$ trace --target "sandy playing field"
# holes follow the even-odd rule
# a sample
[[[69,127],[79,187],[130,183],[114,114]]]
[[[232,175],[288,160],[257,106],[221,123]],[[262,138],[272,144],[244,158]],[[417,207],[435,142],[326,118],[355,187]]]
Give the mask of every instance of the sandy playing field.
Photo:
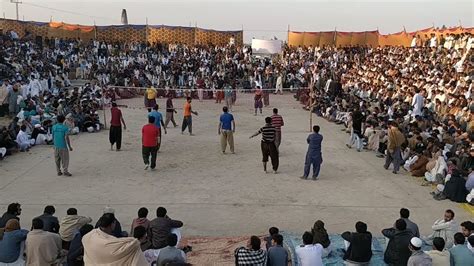
[[[395,175],[383,169],[383,160],[378,158],[371,152],[359,152],[345,148],[348,135],[340,130],[342,127],[315,117],[324,136],[323,149],[324,161],[319,181],[304,181],[297,178],[302,175],[308,131],[308,114],[290,94],[282,96],[270,96],[271,107],[278,107],[285,120],[280,158],[280,169],[278,174],[265,174],[261,168],[260,137],[249,139],[250,135],[264,124],[264,116],[253,116],[252,95],[240,95],[233,113],[236,120],[237,131],[235,135],[236,155],[220,153],[217,131],[218,119],[222,106],[211,101],[193,102],[193,109],[199,112],[199,116],[193,118],[195,136],[182,135],[179,128],[169,128],[167,135],[163,135],[163,143],[158,158],[156,172],[145,171],[141,156],[141,128],[146,122],[146,111],[142,106],[142,98],[118,102],[129,107],[122,109],[128,128],[123,134],[123,152],[109,151],[108,130],[92,134],[85,133],[71,137],[74,150],[71,154],[70,170],[73,177],[56,176],[52,147],[35,147],[28,153],[16,154],[0,163],[0,211],[4,211],[9,202],[21,202],[23,211],[21,218],[23,227],[29,227],[31,219],[42,212],[45,205],[52,204],[57,208],[56,216],[63,217],[68,207],[76,207],[80,214],[91,216],[95,221],[99,218],[104,207],[109,205],[116,209],[116,215],[126,231],[140,206],[149,207],[151,220],[158,206],[167,207],[169,216],[185,221],[184,235],[203,236],[232,236],[265,233],[271,225],[287,231],[300,232],[309,229],[317,218],[325,221],[328,231],[335,233],[353,229],[357,220],[367,221],[370,231],[379,236],[382,228],[391,226],[398,217],[398,211],[402,206],[411,209],[413,220],[419,224],[422,234],[428,234],[434,220],[442,216],[444,209],[452,208],[459,222],[473,217],[458,204],[448,201],[436,202],[429,194],[430,188],[420,186],[420,180],[401,174]],[[183,100],[175,100],[175,106],[182,108]],[[271,115],[271,108],[266,108],[263,115]],[[180,125],[182,115],[181,110],[176,117]],[[159,99],[160,106],[164,106],[165,100]]]

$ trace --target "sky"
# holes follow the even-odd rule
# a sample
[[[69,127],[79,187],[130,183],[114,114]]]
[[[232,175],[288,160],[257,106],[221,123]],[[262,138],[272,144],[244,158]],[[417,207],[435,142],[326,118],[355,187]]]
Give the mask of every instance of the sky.
[[[97,25],[120,24],[121,10],[127,9],[129,24],[145,24],[148,17],[148,24],[161,24],[179,26],[193,26],[221,30],[244,30],[244,41],[249,42],[253,37],[267,39],[275,37],[286,41],[288,28],[295,31],[351,31],[378,30],[384,34],[398,32],[404,28],[409,31],[435,26],[456,26],[473,27],[474,13],[474,1],[464,0],[412,0],[367,0],[363,1],[351,0],[315,0],[311,1],[305,0],[282,1],[278,0],[207,0],[203,1],[191,0],[139,0],[135,1],[113,0],[23,0],[19,7],[20,20],[49,21],[61,21],[74,24]],[[0,0],[0,15],[12,19],[16,18],[15,4],[10,3],[11,0]]]

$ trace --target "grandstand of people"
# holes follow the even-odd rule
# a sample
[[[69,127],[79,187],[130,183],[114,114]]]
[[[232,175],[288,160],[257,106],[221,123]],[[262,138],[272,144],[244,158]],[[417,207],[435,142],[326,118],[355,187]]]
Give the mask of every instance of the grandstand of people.
[[[244,31],[219,31],[194,27],[143,25],[88,26],[58,22],[41,22],[0,19],[0,265],[262,265],[309,266],[334,265],[474,265],[474,104],[472,92],[474,75],[474,28],[460,26],[422,29],[417,31],[382,34],[377,31],[354,32],[330,31],[287,31],[287,40],[252,40],[253,45],[245,43]]]

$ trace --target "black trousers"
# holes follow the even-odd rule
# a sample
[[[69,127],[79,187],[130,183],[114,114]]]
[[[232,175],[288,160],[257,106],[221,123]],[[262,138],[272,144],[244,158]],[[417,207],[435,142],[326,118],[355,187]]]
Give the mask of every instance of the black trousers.
[[[156,166],[157,153],[158,149],[157,146],[152,147],[148,147],[142,146],[142,155],[144,163],[148,165],[149,164],[151,169],[154,169]],[[151,155],[151,159],[150,161],[150,157]]]
[[[121,149],[122,133],[122,130],[121,126],[111,126],[110,129],[109,134],[109,138],[111,145],[116,144],[117,151]]]
[[[272,158],[271,159],[272,167],[274,171],[277,171],[279,166],[279,156],[278,151],[274,142],[261,142],[261,148],[263,159],[262,157],[262,162],[268,162],[268,157]]]

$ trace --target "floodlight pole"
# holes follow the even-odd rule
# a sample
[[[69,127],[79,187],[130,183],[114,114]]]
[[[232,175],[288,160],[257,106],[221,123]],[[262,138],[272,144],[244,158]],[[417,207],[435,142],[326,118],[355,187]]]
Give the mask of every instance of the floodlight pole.
[[[23,3],[19,0],[10,0],[10,2],[15,4],[16,6],[16,19],[18,22],[19,18],[19,4]]]

